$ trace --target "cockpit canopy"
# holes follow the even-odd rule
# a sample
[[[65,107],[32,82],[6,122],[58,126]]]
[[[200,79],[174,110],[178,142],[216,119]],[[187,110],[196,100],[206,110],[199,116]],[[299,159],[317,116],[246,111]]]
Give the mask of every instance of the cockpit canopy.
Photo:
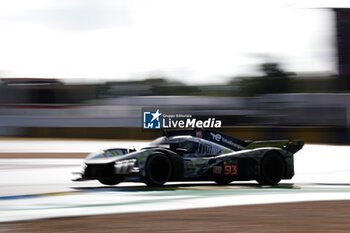
[[[208,141],[204,139],[190,136],[176,136],[168,137],[164,136],[159,138],[158,138],[151,142],[150,147],[163,147],[171,150],[178,153],[183,154],[204,155],[202,156],[209,155],[215,155],[232,152],[233,150],[220,145],[213,142]]]

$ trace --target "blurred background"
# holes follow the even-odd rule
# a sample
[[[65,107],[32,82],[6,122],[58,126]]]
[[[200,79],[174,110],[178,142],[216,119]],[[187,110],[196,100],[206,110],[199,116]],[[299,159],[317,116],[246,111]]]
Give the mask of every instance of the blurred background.
[[[169,113],[190,113],[199,117],[217,117],[225,121],[222,131],[243,139],[267,139],[296,138],[315,143],[350,143],[350,12],[345,1],[332,2],[328,1],[264,1],[185,1],[155,0],[151,1],[131,0],[106,1],[88,0],[68,1],[64,0],[28,1],[15,0],[0,2],[0,137],[92,138],[125,139],[152,139],[163,132],[155,130],[142,130],[141,115],[143,108],[161,109]]]

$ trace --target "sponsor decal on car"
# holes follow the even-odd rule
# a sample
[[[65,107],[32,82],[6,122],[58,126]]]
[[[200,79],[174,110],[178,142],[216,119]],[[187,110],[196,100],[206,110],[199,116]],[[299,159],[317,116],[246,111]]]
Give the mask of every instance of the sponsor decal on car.
[[[213,169],[213,174],[222,174],[222,166],[214,166]]]
[[[222,142],[229,145],[234,146],[241,149],[244,148],[240,145],[235,143],[229,139],[225,138],[222,134],[218,133],[215,133],[211,132],[210,134],[213,140],[217,141],[218,142]]]

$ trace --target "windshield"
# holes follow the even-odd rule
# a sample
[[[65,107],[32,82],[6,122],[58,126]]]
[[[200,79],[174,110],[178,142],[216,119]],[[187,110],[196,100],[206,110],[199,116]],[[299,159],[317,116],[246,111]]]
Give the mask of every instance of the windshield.
[[[189,153],[194,153],[198,148],[198,143],[191,141],[187,138],[181,137],[182,138],[177,137],[173,137],[169,138],[164,136],[159,138],[158,138],[151,142],[149,146],[152,147],[162,147],[172,149],[170,150],[184,149]]]
[[[149,144],[149,147],[156,147],[160,146],[169,147],[169,141],[167,137],[163,136],[164,137],[160,137],[156,139]]]

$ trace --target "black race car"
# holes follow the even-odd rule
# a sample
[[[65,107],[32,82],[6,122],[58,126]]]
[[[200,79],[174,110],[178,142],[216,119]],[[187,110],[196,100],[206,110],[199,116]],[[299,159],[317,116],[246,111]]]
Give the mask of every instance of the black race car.
[[[294,175],[293,155],[303,147],[304,142],[300,140],[245,141],[217,132],[206,130],[195,129],[193,130],[181,130],[165,131],[164,136],[156,139],[149,146],[138,151],[131,149],[120,148],[110,149],[91,154],[85,159],[83,170],[75,181],[92,180],[97,180],[106,185],[114,185],[124,181],[144,182],[149,186],[160,186],[169,181],[214,181],[219,184],[227,184],[233,181],[240,181],[255,180],[264,185],[275,185],[282,179],[291,179]]]

